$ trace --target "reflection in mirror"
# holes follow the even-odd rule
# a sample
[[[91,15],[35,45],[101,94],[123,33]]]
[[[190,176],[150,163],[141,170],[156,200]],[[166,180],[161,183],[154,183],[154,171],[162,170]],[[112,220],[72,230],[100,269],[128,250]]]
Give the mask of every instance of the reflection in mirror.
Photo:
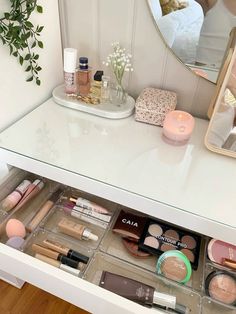
[[[229,156],[236,157],[236,50],[235,48],[223,82],[219,92],[218,97],[216,101],[215,107],[209,126],[205,141],[207,147],[212,150]]]
[[[236,24],[236,0],[157,0],[147,0],[155,22],[165,41],[179,59],[195,72],[213,82],[217,81],[219,71],[225,55],[230,32]]]

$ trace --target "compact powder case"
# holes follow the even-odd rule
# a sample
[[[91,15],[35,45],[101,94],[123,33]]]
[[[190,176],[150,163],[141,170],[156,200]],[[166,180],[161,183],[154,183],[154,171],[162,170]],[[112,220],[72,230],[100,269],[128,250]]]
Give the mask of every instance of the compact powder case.
[[[198,266],[199,255],[201,243],[201,237],[189,231],[180,229],[163,223],[156,220],[148,219],[139,243],[139,247],[144,250],[158,256],[167,251],[172,250],[178,250],[185,254],[185,255],[189,260],[191,262],[192,268],[196,270]]]
[[[214,272],[210,273],[206,279],[205,284],[205,289],[207,294],[212,298],[225,304],[230,305],[236,305],[236,277],[235,277],[228,273],[223,271],[212,271]]]

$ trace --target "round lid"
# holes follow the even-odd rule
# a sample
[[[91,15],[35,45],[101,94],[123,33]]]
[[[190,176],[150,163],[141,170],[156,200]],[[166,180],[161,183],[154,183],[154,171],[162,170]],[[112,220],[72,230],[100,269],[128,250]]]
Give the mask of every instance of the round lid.
[[[76,68],[77,58],[77,49],[71,48],[65,48],[64,51],[64,71],[68,73],[74,73]]]
[[[192,271],[191,265],[189,259],[182,252],[175,250],[171,250],[162,254],[159,258],[156,266],[157,272],[158,274],[162,274],[163,275],[167,278],[174,280],[181,283],[185,283],[189,281],[191,277]]]
[[[79,65],[80,69],[84,69],[84,70],[88,69],[88,58],[86,57],[80,57],[79,60]]]
[[[210,273],[206,279],[205,284],[205,289],[207,294],[214,299],[221,302],[229,305],[233,305],[236,304],[236,279],[228,273],[223,271],[212,271],[214,272]]]
[[[230,259],[232,260],[236,260],[236,246],[219,240],[213,239],[211,239],[207,246],[208,256],[210,260],[216,263],[221,264],[222,264],[223,257],[224,258]]]

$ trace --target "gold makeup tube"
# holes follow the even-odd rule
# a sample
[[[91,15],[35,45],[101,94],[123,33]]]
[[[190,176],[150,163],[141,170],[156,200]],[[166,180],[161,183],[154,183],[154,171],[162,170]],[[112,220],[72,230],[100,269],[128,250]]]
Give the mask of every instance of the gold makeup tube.
[[[58,261],[43,255],[36,252],[35,257],[36,258],[44,262],[53,266],[61,269],[67,272],[76,276],[79,276],[80,272],[80,270],[76,269],[61,263]]]
[[[236,261],[230,259],[224,258],[222,260],[222,265],[226,266],[234,270],[236,270]]]

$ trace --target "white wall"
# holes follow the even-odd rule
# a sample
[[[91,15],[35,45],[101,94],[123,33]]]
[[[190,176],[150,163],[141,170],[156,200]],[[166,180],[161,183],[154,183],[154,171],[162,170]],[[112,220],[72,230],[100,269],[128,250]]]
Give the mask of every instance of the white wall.
[[[39,50],[40,56],[39,63],[43,70],[40,73],[41,85],[39,88],[35,83],[29,82],[25,82],[26,77],[26,73],[15,58],[9,55],[8,47],[3,46],[0,41],[0,130],[10,124],[24,114],[50,97],[53,87],[62,82],[63,77],[62,68],[61,43],[57,0],[52,0],[48,1],[39,1],[44,10],[43,14],[34,13],[32,19],[36,25],[45,25],[41,37],[44,44],[44,49]],[[6,8],[6,4],[9,0],[5,0],[4,10]],[[1,10],[3,9],[1,0]]]
[[[102,62],[106,57],[110,49],[110,43],[118,40],[126,47],[130,50],[133,56],[133,64],[135,70],[129,80],[129,91],[133,96],[137,96],[145,86],[151,86],[173,90],[178,93],[178,108],[188,111],[197,116],[201,117],[205,117],[213,93],[215,89],[215,85],[201,78],[188,69],[176,58],[163,41],[161,36],[153,22],[146,0],[62,0],[61,3],[65,14],[64,23],[65,27],[64,38],[64,45],[78,48],[79,54],[88,56],[91,64],[95,70],[102,68]]]

